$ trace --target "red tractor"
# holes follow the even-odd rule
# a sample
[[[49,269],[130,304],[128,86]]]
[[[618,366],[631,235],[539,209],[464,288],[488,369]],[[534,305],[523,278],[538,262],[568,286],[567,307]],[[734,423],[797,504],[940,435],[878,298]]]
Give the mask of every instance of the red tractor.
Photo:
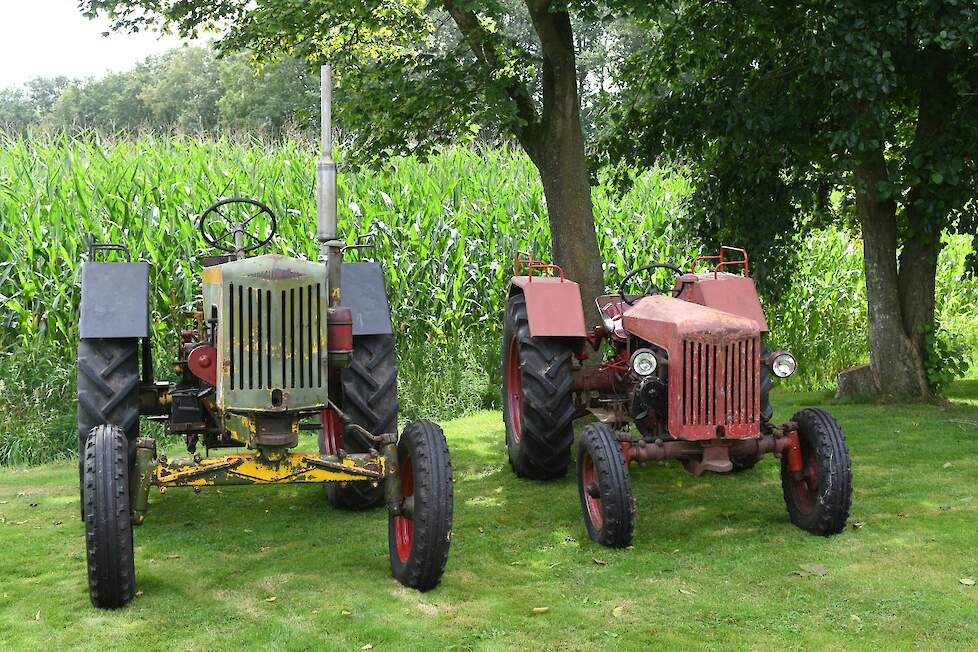
[[[790,352],[767,351],[762,340],[768,328],[748,266],[745,250],[722,246],[720,255],[695,257],[687,274],[673,264],[655,263],[639,267],[625,276],[617,294],[600,295],[595,301],[603,323],[586,329],[579,286],[565,277],[562,268],[535,260],[529,254],[518,253],[506,309],[502,350],[504,416],[509,462],[518,477],[543,480],[564,476],[571,461],[575,419],[589,415],[596,419],[583,427],[576,448],[578,486],[586,526],[591,539],[608,547],[626,547],[632,542],[635,510],[628,467],[631,462],[678,460],[694,475],[747,471],[769,452],[780,459],[783,494],[792,523],[814,534],[828,536],[844,530],[851,503],[851,463],[843,431],[831,415],[817,407],[801,410],[785,423],[773,423],[769,394],[774,377],[787,378],[797,366]],[[696,272],[699,261],[713,261],[713,270]],[[660,287],[655,280],[669,272],[675,279]],[[629,292],[644,277],[642,293]],[[726,257],[730,251],[740,253],[733,261]],[[601,360],[585,363],[596,352]]]

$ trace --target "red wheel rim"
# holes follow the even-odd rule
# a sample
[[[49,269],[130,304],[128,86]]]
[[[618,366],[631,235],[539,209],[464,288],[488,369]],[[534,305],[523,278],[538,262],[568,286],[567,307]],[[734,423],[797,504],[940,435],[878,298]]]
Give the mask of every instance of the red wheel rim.
[[[600,487],[595,469],[591,458],[589,454],[585,453],[582,459],[582,468],[581,479],[585,504],[589,520],[595,529],[600,530],[603,522],[602,509],[602,501],[600,497]],[[591,495],[589,491],[593,486],[594,492],[599,494],[597,497]]]
[[[818,499],[820,488],[817,460],[814,448],[806,440],[801,440],[800,445],[802,460],[802,471],[801,478],[791,480],[798,508],[803,512],[808,513],[813,510]]]
[[[520,442],[522,425],[522,384],[518,342],[514,336],[510,341],[507,353],[506,369],[507,391],[506,403],[510,419],[511,433],[515,444]]]
[[[405,515],[396,515],[394,519],[395,540],[398,557],[401,563],[406,563],[410,554],[413,544],[413,518]],[[410,457],[406,457],[400,463],[399,473],[402,498],[413,496],[413,471]]]

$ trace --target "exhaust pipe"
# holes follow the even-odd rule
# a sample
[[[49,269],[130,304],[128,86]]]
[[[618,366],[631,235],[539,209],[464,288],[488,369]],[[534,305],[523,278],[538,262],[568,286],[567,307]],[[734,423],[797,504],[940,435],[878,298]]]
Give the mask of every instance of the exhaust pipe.
[[[320,255],[326,259],[327,273],[327,285],[329,293],[329,306],[338,306],[341,301],[341,287],[340,268],[342,256],[342,243],[337,236],[337,210],[336,165],[332,158],[331,107],[332,97],[332,77],[330,64],[321,66],[321,153],[316,164],[317,194],[317,238],[320,244]]]

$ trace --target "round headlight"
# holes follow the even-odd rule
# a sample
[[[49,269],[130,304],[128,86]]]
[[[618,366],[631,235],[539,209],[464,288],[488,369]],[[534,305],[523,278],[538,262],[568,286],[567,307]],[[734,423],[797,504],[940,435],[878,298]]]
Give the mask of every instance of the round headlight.
[[[784,352],[776,355],[771,364],[771,369],[775,376],[779,378],[787,378],[796,370],[796,362],[793,356],[789,353]]]
[[[651,375],[657,370],[658,362],[654,352],[649,349],[639,349],[632,354],[630,363],[632,369],[637,375],[645,377]]]

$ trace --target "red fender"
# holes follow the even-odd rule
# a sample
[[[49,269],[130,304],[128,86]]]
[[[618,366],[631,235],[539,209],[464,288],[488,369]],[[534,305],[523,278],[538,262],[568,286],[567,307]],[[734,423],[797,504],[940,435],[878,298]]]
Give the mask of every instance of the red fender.
[[[578,284],[560,277],[526,276],[514,276],[511,281],[509,292],[510,296],[518,292],[524,295],[526,302],[531,336],[585,337],[586,333],[582,300]]]

